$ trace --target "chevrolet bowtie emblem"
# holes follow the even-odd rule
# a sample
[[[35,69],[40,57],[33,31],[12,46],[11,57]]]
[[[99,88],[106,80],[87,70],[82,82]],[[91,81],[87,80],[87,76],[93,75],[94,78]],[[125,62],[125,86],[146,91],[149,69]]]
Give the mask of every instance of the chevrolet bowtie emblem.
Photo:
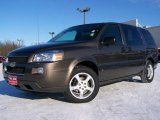
[[[15,67],[16,66],[16,62],[12,62],[8,65],[11,67]]]

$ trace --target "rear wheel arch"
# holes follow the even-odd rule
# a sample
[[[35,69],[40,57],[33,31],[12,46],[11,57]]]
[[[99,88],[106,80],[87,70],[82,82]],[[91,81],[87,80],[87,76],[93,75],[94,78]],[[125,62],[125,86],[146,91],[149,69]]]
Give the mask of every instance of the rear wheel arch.
[[[152,62],[152,63],[154,67],[154,59],[151,57],[149,57],[149,59],[148,57],[146,61],[148,61]]]

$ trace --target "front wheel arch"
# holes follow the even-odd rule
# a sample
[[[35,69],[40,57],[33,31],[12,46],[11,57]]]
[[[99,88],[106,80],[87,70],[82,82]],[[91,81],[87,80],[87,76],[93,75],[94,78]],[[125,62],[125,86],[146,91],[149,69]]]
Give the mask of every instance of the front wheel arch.
[[[97,64],[95,60],[91,58],[87,58],[85,59],[80,59],[72,61],[70,65],[69,66],[68,73],[66,79],[66,83],[67,85],[69,80],[71,76],[71,75],[74,70],[75,69],[79,66],[85,66],[92,69],[99,77],[99,70]]]

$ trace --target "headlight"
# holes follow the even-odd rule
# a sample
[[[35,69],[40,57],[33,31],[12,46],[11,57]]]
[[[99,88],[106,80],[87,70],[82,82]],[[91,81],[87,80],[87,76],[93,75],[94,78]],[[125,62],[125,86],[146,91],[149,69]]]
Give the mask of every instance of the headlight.
[[[64,52],[62,51],[57,51],[59,50],[55,51],[48,51],[39,53],[34,55],[33,62],[50,62],[63,60]]]

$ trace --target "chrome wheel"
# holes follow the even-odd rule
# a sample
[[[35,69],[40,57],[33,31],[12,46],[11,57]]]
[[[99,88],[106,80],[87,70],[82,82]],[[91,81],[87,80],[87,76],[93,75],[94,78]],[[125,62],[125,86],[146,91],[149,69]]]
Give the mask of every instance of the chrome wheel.
[[[147,75],[148,79],[152,79],[154,75],[154,71],[152,65],[150,63],[147,67]]]
[[[93,92],[95,88],[95,83],[93,77],[87,73],[76,73],[78,74],[74,75],[70,81],[69,85],[69,89],[71,93],[75,98],[82,99],[88,98]]]
[[[146,64],[141,74],[141,79],[143,83],[151,83],[153,81],[154,77],[154,67],[153,63],[149,60],[145,62],[147,63]]]

